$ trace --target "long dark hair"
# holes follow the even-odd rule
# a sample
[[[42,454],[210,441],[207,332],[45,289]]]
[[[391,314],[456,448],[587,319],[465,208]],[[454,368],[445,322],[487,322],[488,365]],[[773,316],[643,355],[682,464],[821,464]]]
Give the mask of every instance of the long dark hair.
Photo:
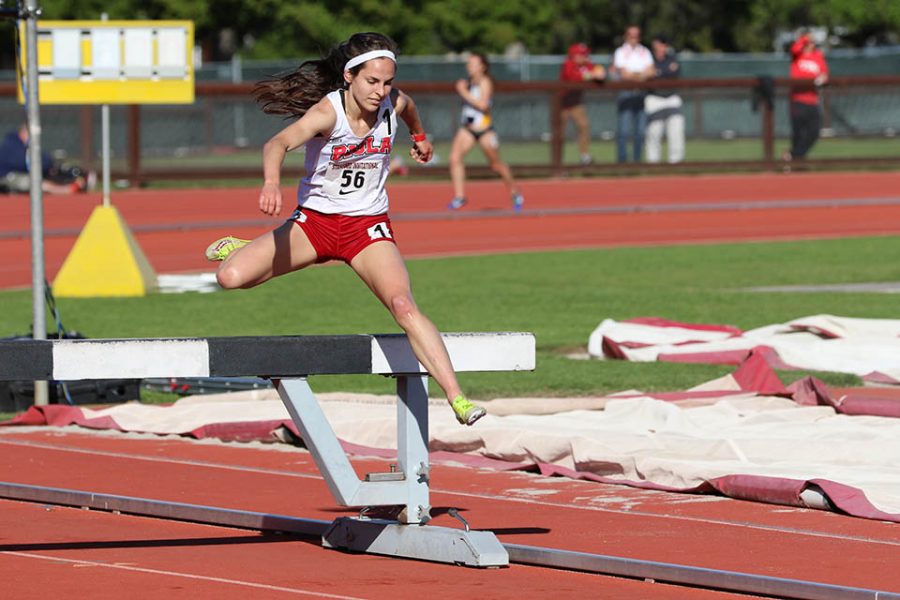
[[[301,117],[330,91],[341,88],[345,83],[343,77],[344,67],[349,59],[372,50],[390,50],[396,54],[397,48],[395,42],[383,34],[372,32],[354,34],[346,41],[335,46],[321,59],[305,61],[294,70],[258,82],[254,88],[253,95],[265,113],[290,117]],[[355,75],[364,65],[359,65],[349,70]]]
[[[472,51],[471,55],[478,57],[482,63],[484,67],[484,73],[486,76],[491,77],[490,72],[490,68],[491,66],[488,58],[486,54],[482,52],[478,51]]]

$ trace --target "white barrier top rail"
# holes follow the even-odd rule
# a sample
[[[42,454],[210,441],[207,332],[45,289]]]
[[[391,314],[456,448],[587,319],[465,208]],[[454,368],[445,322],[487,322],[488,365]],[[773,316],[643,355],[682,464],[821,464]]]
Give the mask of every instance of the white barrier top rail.
[[[0,381],[23,380],[51,380],[64,381],[122,378],[173,377],[231,377],[246,376],[299,377],[324,374],[371,374],[400,375],[426,372],[415,358],[406,336],[401,334],[362,334],[356,335],[306,336],[56,340],[0,340]],[[447,333],[442,335],[456,371],[508,371],[531,370],[535,369],[535,339],[533,334],[518,332],[493,332],[489,333]]]

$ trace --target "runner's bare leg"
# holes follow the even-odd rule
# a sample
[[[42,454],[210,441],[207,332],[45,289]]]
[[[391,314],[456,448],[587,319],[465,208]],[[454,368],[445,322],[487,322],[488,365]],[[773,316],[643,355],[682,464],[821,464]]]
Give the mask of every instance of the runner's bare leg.
[[[301,269],[314,263],[317,257],[316,252],[301,227],[289,220],[277,228],[255,239],[249,244],[235,251],[222,262],[217,271],[217,281],[224,289],[250,288],[265,282],[274,277]]]
[[[350,264],[353,269],[388,309],[398,324],[406,333],[416,356],[450,401],[462,393],[445,346],[438,330],[425,314],[420,311],[412,297],[408,273],[402,257],[395,244],[386,241],[372,244],[357,255]]]
[[[482,136],[479,140],[479,144],[489,162],[490,167],[496,174],[500,175],[510,194],[515,194],[520,192],[514,179],[510,167],[500,157],[497,142],[496,132],[490,131]]]
[[[466,171],[464,161],[466,154],[474,147],[475,139],[472,135],[463,129],[459,129],[456,134],[452,142],[449,160],[449,164],[451,179],[453,186],[455,198],[461,198],[465,197],[465,187]]]

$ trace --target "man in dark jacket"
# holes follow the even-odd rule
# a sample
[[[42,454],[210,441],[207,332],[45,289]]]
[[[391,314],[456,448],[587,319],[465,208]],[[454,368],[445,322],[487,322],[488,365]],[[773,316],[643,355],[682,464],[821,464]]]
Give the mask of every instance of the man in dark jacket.
[[[655,163],[660,162],[662,153],[662,139],[665,134],[668,150],[668,163],[677,163],[683,161],[685,144],[684,119],[682,112],[682,100],[676,89],[655,89],[650,91],[645,99],[645,110],[648,122],[646,133],[646,153],[648,162]],[[655,68],[655,78],[661,80],[678,78],[680,74],[680,65],[665,35],[656,35],[651,44]]]

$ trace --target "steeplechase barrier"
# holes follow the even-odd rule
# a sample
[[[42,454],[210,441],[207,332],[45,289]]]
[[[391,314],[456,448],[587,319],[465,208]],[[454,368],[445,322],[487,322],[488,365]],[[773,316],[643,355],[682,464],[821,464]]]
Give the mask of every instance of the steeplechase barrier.
[[[332,522],[321,537],[325,547],[480,567],[506,566],[509,562],[508,553],[491,531],[471,531],[462,519],[463,529],[426,525],[430,519],[428,439],[428,377],[404,334],[373,335],[51,340],[0,341],[0,380],[50,380],[65,381],[115,378],[260,376],[271,379],[335,499],[341,506],[363,508],[358,517],[341,517]],[[359,479],[309,385],[309,375],[374,374],[396,378],[398,443],[396,471],[369,474]],[[455,371],[519,371],[535,369],[535,339],[532,333],[447,333],[443,335]],[[373,507],[398,507],[397,519],[369,518],[365,513]]]

